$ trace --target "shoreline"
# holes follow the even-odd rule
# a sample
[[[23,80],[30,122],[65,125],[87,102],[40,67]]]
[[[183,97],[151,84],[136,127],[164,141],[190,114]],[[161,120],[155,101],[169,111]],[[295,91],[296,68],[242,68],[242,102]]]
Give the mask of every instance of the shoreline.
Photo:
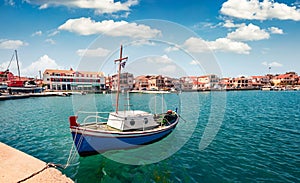
[[[38,159],[1,142],[0,143],[0,147],[1,151],[0,156],[0,178],[1,182],[35,182],[46,183],[55,182],[74,183],[74,181],[69,178],[61,172],[53,167]]]
[[[23,93],[11,95],[6,93],[0,95],[0,101],[9,100],[23,99],[27,98],[46,97],[50,97],[57,96],[64,97],[74,95],[84,95],[87,93],[82,94],[81,92],[65,91],[57,91],[56,92],[52,92],[32,93]],[[250,89],[241,88],[237,89],[213,89],[193,90],[183,90],[180,92],[196,92],[200,93],[205,92],[220,92],[241,91],[262,91],[266,92],[271,91],[277,92],[278,91],[300,91],[299,89],[277,90],[263,90],[259,88],[252,88]],[[181,93],[179,92],[171,92],[153,91],[149,92],[137,91],[134,91],[129,93],[148,94],[162,94]],[[109,92],[96,92],[92,94],[106,94],[115,93],[115,91],[111,91]]]

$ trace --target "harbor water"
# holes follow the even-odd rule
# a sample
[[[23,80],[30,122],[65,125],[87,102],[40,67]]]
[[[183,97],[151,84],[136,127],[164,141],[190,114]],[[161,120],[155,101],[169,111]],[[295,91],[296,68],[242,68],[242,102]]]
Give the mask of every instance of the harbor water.
[[[157,95],[155,99],[153,94],[130,94],[131,108],[149,111],[173,109],[180,106],[181,118],[180,122],[172,134],[161,141],[136,149],[122,150],[86,157],[76,156],[71,162],[70,166],[61,171],[78,183],[93,182],[231,182],[300,182],[300,91],[232,91],[230,92],[194,92],[190,93]],[[109,111],[113,110],[113,96],[109,94],[90,94],[86,95],[74,95],[70,97],[45,97],[0,101],[0,141],[47,162],[66,164],[73,144],[69,128],[68,117],[78,111],[93,111],[98,110]],[[151,148],[147,152],[147,159],[140,153],[142,148]],[[169,150],[163,151],[154,146],[165,146]],[[160,107],[156,103],[162,99],[166,102]]]

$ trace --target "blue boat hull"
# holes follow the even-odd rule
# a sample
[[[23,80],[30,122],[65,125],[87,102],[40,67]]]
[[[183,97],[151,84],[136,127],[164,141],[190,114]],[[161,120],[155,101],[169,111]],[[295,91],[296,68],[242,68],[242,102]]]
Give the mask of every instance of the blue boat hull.
[[[170,134],[177,125],[172,125],[172,127],[164,130],[148,133],[143,133],[132,135],[126,135],[114,134],[110,135],[104,134],[98,133],[100,134],[89,134],[89,132],[79,133],[75,131],[72,131],[72,134],[75,145],[80,156],[86,156],[100,153],[111,150],[126,149],[135,148],[142,145],[150,144],[159,140],[160,140]]]

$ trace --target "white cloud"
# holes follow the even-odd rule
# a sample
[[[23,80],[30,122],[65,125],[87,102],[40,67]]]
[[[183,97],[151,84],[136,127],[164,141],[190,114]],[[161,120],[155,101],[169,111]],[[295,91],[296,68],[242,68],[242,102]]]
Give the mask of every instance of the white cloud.
[[[162,67],[158,69],[158,72],[163,73],[166,75],[170,75],[176,73],[177,69],[178,68],[174,65],[168,65],[163,67]]]
[[[169,64],[173,62],[171,58],[170,58],[166,55],[162,55],[164,56],[156,57],[148,57],[146,61],[149,63],[158,64]]]
[[[47,39],[44,41],[53,45],[54,44],[56,44],[54,40],[52,39]]]
[[[283,65],[283,64],[276,62],[269,62],[271,63],[266,62],[262,62],[262,65],[270,67],[282,67]]]
[[[283,65],[283,64],[276,62],[273,62],[269,63],[269,66],[272,67],[282,67]]]
[[[95,49],[80,49],[76,51],[78,52],[76,52],[79,56],[92,57],[103,57],[107,56],[110,52],[111,51],[103,48],[97,48]]]
[[[201,63],[197,62],[199,61],[193,60],[188,64],[195,65],[199,65]]]
[[[10,64],[10,61],[7,61],[0,64],[0,70],[5,70],[7,69],[15,75],[19,74],[18,73],[17,64],[16,60],[13,60]],[[19,67],[22,68],[22,64],[23,63],[19,62]]]
[[[271,0],[265,0],[261,1],[257,0],[229,0],[225,2],[224,2],[220,11],[222,14],[238,18],[244,19],[248,19],[263,20],[272,19],[289,20],[287,19],[298,21],[300,20],[300,9],[295,6],[289,6],[283,3],[278,3]]]
[[[23,41],[17,40],[0,40],[0,49],[16,49],[22,46],[26,46],[29,44],[24,42]]]
[[[44,9],[55,6],[64,6],[72,8],[92,9],[95,10],[95,13],[100,14],[109,13],[107,14],[115,13],[121,11],[130,11],[130,7],[131,7],[138,4],[138,0],[128,0],[124,2],[119,1],[115,2],[113,1],[115,0],[24,0],[28,3],[31,4],[35,4],[40,6],[39,9]]]
[[[235,23],[231,20],[225,20],[225,24],[224,22],[223,27],[228,28],[235,28],[240,27],[246,25],[244,23],[242,24],[233,24]]]
[[[37,31],[31,35],[32,37],[37,36],[41,36],[42,35],[42,31]]]
[[[276,27],[272,27],[268,29],[272,34],[283,34],[284,33],[283,30]]]
[[[22,76],[26,76],[33,77],[38,76],[40,70],[42,73],[47,69],[62,69],[62,67],[57,64],[55,60],[51,59],[48,55],[44,55],[41,57],[36,61],[32,63],[27,67],[23,69],[21,69],[21,74]]]
[[[235,31],[228,34],[227,33],[227,38],[234,40],[247,41],[252,41],[256,40],[269,39],[270,37],[269,33],[264,30],[260,29],[261,28],[257,26],[250,23],[249,25],[243,25],[237,29]]]
[[[178,51],[179,50],[179,46],[177,45],[173,46],[171,46],[166,48],[164,51],[168,53],[174,51]]]
[[[268,66],[268,63],[266,62],[262,62],[262,65],[267,66]]]
[[[162,32],[156,29],[152,29],[148,26],[142,24],[130,23],[123,21],[116,22],[113,20],[105,20],[101,22],[97,22],[89,18],[81,17],[83,18],[74,19],[70,19],[66,21],[63,25],[59,26],[58,30],[64,30],[76,33],[80,35],[84,35],[103,34],[116,37],[117,36],[126,36],[136,38],[152,38],[160,35],[161,33]]]
[[[156,45],[155,42],[147,39],[137,39],[139,40],[135,40],[129,43],[129,45],[136,46],[146,46],[144,45],[155,46]]]
[[[214,51],[227,52],[231,52],[241,54],[249,54],[251,49],[251,47],[245,43],[241,42],[234,41],[227,38],[220,38],[214,41],[206,41],[200,38],[192,37],[185,41],[183,45],[187,50],[188,51],[197,53],[198,52]]]
[[[20,71],[21,76],[35,77],[39,75],[39,71],[44,72],[45,69],[60,69],[64,68],[60,66],[56,63],[56,61],[52,59],[47,55],[43,55],[36,61],[32,63],[27,67],[23,68],[23,63],[19,61],[19,65]],[[18,73],[17,64],[16,60],[13,60],[10,65],[9,70],[15,75],[19,74]],[[8,61],[1,64],[0,65],[0,69],[2,70],[7,69],[8,65],[9,65],[10,61]]]
[[[50,31],[50,34],[49,32],[48,37],[51,37],[56,35],[60,33],[59,32],[58,30],[53,30],[55,31]]]

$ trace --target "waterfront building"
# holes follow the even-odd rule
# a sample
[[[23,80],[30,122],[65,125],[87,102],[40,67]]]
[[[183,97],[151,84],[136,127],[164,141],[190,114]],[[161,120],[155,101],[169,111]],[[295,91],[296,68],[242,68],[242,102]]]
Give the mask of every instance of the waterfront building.
[[[169,77],[165,77],[161,75],[156,76],[154,75],[145,75],[147,76],[142,75],[135,78],[134,87],[135,90],[164,90],[168,91],[169,90],[173,90],[175,87],[174,83],[176,82],[176,79]]]
[[[252,83],[251,83],[249,78],[242,76],[240,77],[234,78],[230,78],[229,82],[231,86],[232,89],[247,89],[252,88]]]
[[[134,79],[133,74],[126,72],[125,73],[121,73],[120,76],[120,89],[121,91],[125,91],[132,90],[133,89]],[[112,79],[111,77],[112,82],[112,86],[111,90],[113,91],[117,91],[118,81],[118,74],[112,75]]]
[[[174,89],[174,81],[175,79],[168,77],[164,77],[164,86],[163,90],[170,91],[168,90]]]
[[[298,77],[297,73],[293,72],[288,72],[284,74],[277,75],[271,79],[271,83],[275,86],[280,86],[293,85],[297,85],[299,80],[299,75]]]
[[[182,89],[185,90],[196,90],[194,91],[201,90],[209,90],[218,87],[220,79],[214,74],[208,74],[210,75],[198,76],[193,76],[181,77],[180,80],[182,85]]]
[[[219,86],[223,89],[229,89],[233,88],[233,84],[234,83],[230,82],[231,78],[221,78],[219,81]]]
[[[262,86],[266,86],[270,84],[269,76],[250,76],[249,79],[249,83],[251,83],[254,89],[255,88],[261,88]]]
[[[197,83],[197,76],[185,76],[187,77],[182,77],[180,78],[181,88],[184,91],[190,91],[194,89],[195,87],[196,82],[195,84],[196,81]]]
[[[106,78],[105,76],[105,88],[111,90],[112,86],[112,77],[111,76],[107,76]]]
[[[151,76],[147,75],[148,76],[140,75],[142,76],[137,76],[134,80],[134,89],[137,90],[147,90],[151,89],[149,87],[149,83],[148,81]]]
[[[214,74],[209,74],[211,75],[206,75],[197,77],[197,87],[196,89],[204,90],[206,89],[211,90],[209,89],[215,88],[219,86],[219,83],[220,79]]]
[[[69,70],[62,70],[46,69],[43,74],[43,80],[44,84],[48,90],[62,91],[69,90],[79,91],[94,92],[100,91],[105,89],[105,78],[103,72],[78,71],[74,71],[72,68]]]
[[[164,81],[164,77],[162,75],[158,75],[156,76],[150,76],[148,80],[149,88],[151,90],[163,90],[164,86],[165,88]]]

